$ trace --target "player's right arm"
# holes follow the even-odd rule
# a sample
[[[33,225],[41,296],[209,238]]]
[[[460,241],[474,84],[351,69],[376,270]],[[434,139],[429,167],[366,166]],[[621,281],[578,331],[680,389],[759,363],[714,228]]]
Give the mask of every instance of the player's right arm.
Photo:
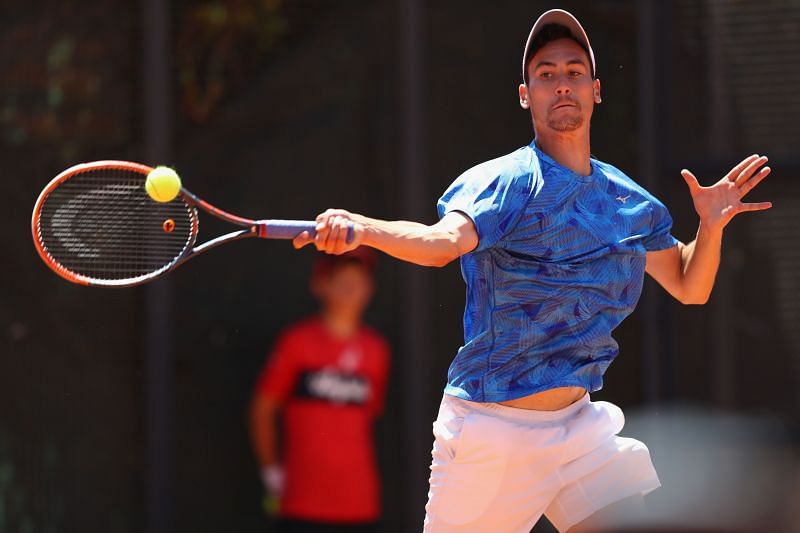
[[[479,241],[478,234],[471,219],[458,211],[449,212],[437,223],[430,225],[407,221],[388,221],[370,218],[338,209],[329,209],[317,217],[316,235],[313,239],[305,231],[294,240],[294,246],[298,248],[313,243],[319,251],[335,254],[345,253],[361,245],[366,245],[382,251],[398,259],[424,266],[443,266],[476,248]],[[347,230],[352,223],[354,237],[351,243],[346,242]]]
[[[252,444],[257,461],[262,468],[278,463],[277,428],[277,420],[280,410],[280,406],[278,401],[269,396],[256,392],[251,403],[249,417],[249,425]]]
[[[298,376],[302,363],[296,340],[298,336],[291,330],[279,338],[271,355],[258,378],[250,405],[249,418],[249,430],[254,453],[260,469],[260,473],[263,484],[274,497],[279,498],[283,492],[284,476],[281,464],[280,447],[281,437],[278,424],[279,418]]]
[[[260,468],[260,476],[264,486],[272,496],[279,499],[283,493],[284,483],[284,470],[279,462],[278,443],[278,419],[281,409],[280,401],[257,391],[251,403],[249,417],[249,426],[252,445]]]

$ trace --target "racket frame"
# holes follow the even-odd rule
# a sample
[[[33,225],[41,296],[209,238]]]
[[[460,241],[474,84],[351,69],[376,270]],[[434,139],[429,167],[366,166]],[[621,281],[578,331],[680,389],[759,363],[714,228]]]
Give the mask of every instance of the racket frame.
[[[102,280],[76,273],[59,263],[44,247],[40,235],[40,227],[39,222],[42,208],[47,197],[61,184],[74,176],[86,172],[103,169],[135,171],[147,175],[153,168],[139,163],[116,160],[104,160],[94,162],[77,164],[61,172],[48,183],[39,195],[34,206],[31,222],[31,228],[34,245],[37,252],[44,263],[60,276],[70,282],[86,286],[124,287],[140,284],[155,278],[172,268],[186,253],[181,254],[172,261],[155,271],[144,275],[122,280]],[[198,230],[198,221],[196,212],[194,208],[190,214],[191,222],[190,238],[184,250],[190,249],[194,244]]]
[[[107,280],[90,277],[74,272],[65,267],[49,254],[43,245],[40,236],[39,220],[45,199],[61,184],[73,176],[89,171],[104,169],[117,170],[126,170],[140,172],[145,176],[154,168],[143,164],[117,160],[105,160],[88,163],[77,164],[63,171],[50,181],[37,198],[32,215],[31,228],[34,245],[38,254],[45,264],[67,281],[86,286],[119,287],[128,287],[142,284],[153,280],[178,267],[189,259],[225,243],[246,238],[288,239],[304,231],[308,231],[313,235],[315,231],[315,221],[256,220],[231,214],[206,202],[181,186],[179,194],[190,209],[190,236],[183,251],[170,262],[157,270],[137,277],[118,280]],[[195,246],[199,230],[198,208],[215,217],[243,229],[227,233]],[[352,236],[352,225],[348,234],[348,241]]]

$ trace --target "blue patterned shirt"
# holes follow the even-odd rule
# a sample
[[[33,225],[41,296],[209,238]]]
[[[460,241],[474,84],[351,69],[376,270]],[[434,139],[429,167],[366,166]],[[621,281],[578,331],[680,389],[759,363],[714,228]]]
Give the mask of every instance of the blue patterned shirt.
[[[449,369],[445,393],[476,402],[494,402],[510,400],[557,387],[578,386],[594,392],[602,387],[602,375],[618,353],[618,345],[610,334],[634,309],[642,290],[646,252],[671,248],[679,242],[669,233],[673,222],[665,206],[621,171],[608,164],[591,159],[592,175],[581,176],[555,162],[533,143],[510,154],[478,165],[461,175],[446,191],[437,204],[440,217],[454,210],[465,214],[473,221],[480,241],[475,250],[461,257],[461,268],[467,287],[463,343]]]

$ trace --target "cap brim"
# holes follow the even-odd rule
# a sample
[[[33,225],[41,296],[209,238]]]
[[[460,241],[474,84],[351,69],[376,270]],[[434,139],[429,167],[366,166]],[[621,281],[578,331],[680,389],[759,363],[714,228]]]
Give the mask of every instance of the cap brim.
[[[587,35],[584,29],[577,19],[567,11],[559,9],[553,9],[542,14],[537,20],[530,31],[525,47],[522,66],[523,79],[527,81],[527,66],[530,59],[530,49],[531,43],[540,30],[545,26],[549,24],[558,24],[567,27],[575,38],[586,47],[591,64],[592,76],[596,75],[595,57]]]

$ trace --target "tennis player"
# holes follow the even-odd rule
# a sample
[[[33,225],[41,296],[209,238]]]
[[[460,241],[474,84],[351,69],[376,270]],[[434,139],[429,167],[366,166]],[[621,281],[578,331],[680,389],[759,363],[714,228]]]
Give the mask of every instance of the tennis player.
[[[661,202],[617,168],[590,156],[590,122],[594,106],[601,103],[601,84],[596,74],[594,54],[581,23],[564,10],[545,12],[533,26],[523,52],[523,83],[519,87],[519,105],[531,114],[535,138],[528,146],[470,169],[455,180],[438,201],[439,222],[430,226],[412,222],[378,220],[341,210],[329,210],[318,216],[316,238],[303,234],[294,239],[297,247],[313,243],[318,249],[337,255],[364,243],[413,264],[442,266],[459,257],[467,287],[463,345],[452,362],[434,431],[430,486],[424,529],[429,532],[527,532],[544,513],[559,531],[592,531],[609,510],[641,503],[643,495],[660,486],[647,448],[639,441],[617,436],[625,423],[621,409],[605,401],[591,402],[589,394],[601,388],[604,373],[619,351],[611,333],[638,303],[645,271],[682,304],[704,304],[709,298],[717,271],[724,228],[738,213],[768,209],[771,203],[742,203],[742,198],[770,173],[766,157],[755,155],[745,158],[713,186],[703,188],[689,170],[682,171],[700,221],[695,239],[686,245],[671,235],[672,217]],[[354,224],[355,240],[346,243],[347,224]]]

